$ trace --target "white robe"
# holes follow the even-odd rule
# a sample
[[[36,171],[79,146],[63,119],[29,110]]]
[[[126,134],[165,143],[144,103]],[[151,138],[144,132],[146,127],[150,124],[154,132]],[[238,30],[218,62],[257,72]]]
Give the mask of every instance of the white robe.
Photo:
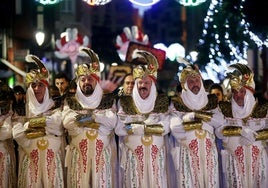
[[[118,112],[118,116],[119,120],[115,130],[116,134],[119,136],[119,149],[120,157],[119,155],[120,167],[120,183],[119,187],[125,187],[123,188],[134,187],[145,188],[152,187],[156,187],[165,188],[169,187],[168,181],[167,160],[166,136],[170,132],[169,125],[169,116],[168,112],[164,113],[158,113],[152,112],[148,113],[148,118],[146,114],[129,115],[124,112],[123,108],[119,104]],[[164,133],[161,135],[157,135],[145,136],[143,130],[139,133],[135,133],[129,136],[126,129],[126,124],[133,122],[138,122],[142,121],[149,125],[152,124],[159,124],[163,126]]]
[[[16,168],[15,147],[13,142],[12,133],[12,125],[11,118],[12,114],[11,112],[4,115],[0,115],[0,125],[1,123],[0,130],[0,180],[0,187],[4,187],[15,188],[17,184],[16,179],[17,179]]]
[[[71,188],[80,187],[92,187],[96,188],[100,187],[113,188],[117,188],[116,173],[116,148],[114,134],[114,130],[117,120],[115,105],[110,108],[99,110],[96,107],[101,103],[102,92],[94,92],[90,97],[83,96],[80,89],[76,91],[80,93],[75,95],[80,104],[83,106],[83,110],[74,110],[69,107],[67,103],[64,106],[63,113],[63,125],[68,131],[71,140],[67,150],[66,158],[65,162],[67,167],[67,187]],[[79,126],[76,121],[76,115],[81,114],[88,115],[89,110],[92,115],[91,117],[95,119],[95,122],[99,124],[99,128],[97,129],[87,127]]]
[[[171,103],[171,108],[173,109],[170,126],[171,130],[171,134],[175,139],[174,147],[171,151],[175,168],[176,174],[175,180],[177,185],[176,187],[182,187],[217,188],[220,186],[218,152],[216,145],[215,138],[214,129],[222,125],[224,121],[223,116],[220,112],[218,108],[213,109],[208,111],[213,113],[211,120],[206,122],[202,120],[202,128],[193,130],[185,131],[182,122],[183,116],[188,112],[177,111]],[[182,94],[182,98],[185,105],[186,106],[193,111],[200,110],[206,106],[208,102],[207,94],[204,89],[203,84],[200,91],[197,95],[196,95],[191,92],[186,85],[187,91],[183,90]]]
[[[25,188],[32,187],[64,187],[64,174],[63,165],[64,151],[63,149],[65,146],[64,130],[62,126],[61,115],[61,110],[59,109],[52,110],[50,109],[54,102],[47,97],[45,97],[46,100],[42,103],[37,105],[36,111],[33,104],[36,103],[36,100],[32,100],[34,96],[33,93],[29,94],[33,90],[28,88],[27,95],[27,99],[28,101],[26,110],[28,108],[27,114],[28,114],[27,118],[18,117],[17,121],[13,121],[13,136],[19,146],[19,160],[18,183],[19,187]],[[36,138],[31,139],[27,138],[25,132],[29,125],[29,118],[33,118],[39,116],[46,117],[46,124],[45,129],[47,135]],[[46,95],[49,93],[46,87]]]
[[[267,150],[267,140],[249,142],[245,142],[246,138],[240,135],[234,136],[223,136],[222,131],[225,126],[233,126],[240,127],[243,129],[247,129],[255,132],[259,130],[266,129],[268,128],[268,116],[261,118],[254,118],[250,117],[251,114],[256,104],[256,102],[252,92],[247,89],[246,94],[244,100],[246,104],[242,107],[238,106],[235,102],[233,97],[231,101],[232,105],[232,113],[233,117],[226,117],[226,124],[218,128],[216,131],[219,137],[223,139],[224,150],[221,151],[222,157],[222,164],[224,176],[224,180],[225,187],[236,188],[243,188],[268,187],[268,158],[266,148]],[[246,120],[242,119],[246,117]]]

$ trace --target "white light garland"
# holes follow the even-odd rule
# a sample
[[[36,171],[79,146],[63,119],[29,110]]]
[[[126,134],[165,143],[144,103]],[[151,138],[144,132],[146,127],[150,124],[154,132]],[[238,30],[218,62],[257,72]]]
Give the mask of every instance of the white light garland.
[[[212,25],[214,21],[213,16],[219,12],[216,7],[220,7],[224,0],[212,0],[208,10],[207,15],[204,20],[203,37],[209,34],[207,30],[210,26],[216,31],[212,35],[215,42],[211,42],[208,57],[209,57],[209,61],[205,68],[207,72],[203,74],[208,77],[213,77],[213,79],[216,79],[215,75],[212,75],[210,71],[222,72],[224,73],[228,65],[239,62],[247,62],[247,56],[249,45],[246,41],[242,42],[243,48],[239,50],[239,46],[234,44],[230,39],[230,34],[227,32],[224,35],[224,42],[230,50],[230,56],[233,56],[232,60],[227,64],[224,59],[223,55],[219,48],[221,44],[220,36],[223,33],[218,33],[216,24]],[[268,39],[263,40],[258,37],[254,32],[250,31],[250,25],[245,19],[245,15],[241,13],[242,17],[239,28],[240,26],[246,30],[242,33],[246,36],[249,36],[250,40],[252,40],[258,47],[262,47],[264,45],[268,48]],[[224,25],[227,30],[230,28],[229,22],[228,18],[224,24]],[[242,12],[245,0],[241,0],[241,5],[238,10]],[[198,44],[202,45],[205,43],[204,39],[200,39]],[[219,65],[215,64],[215,60],[220,61]]]

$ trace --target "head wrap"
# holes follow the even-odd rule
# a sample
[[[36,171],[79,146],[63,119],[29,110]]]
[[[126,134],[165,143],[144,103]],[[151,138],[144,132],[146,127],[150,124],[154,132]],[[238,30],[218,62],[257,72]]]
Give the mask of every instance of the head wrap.
[[[207,98],[208,93],[206,92],[203,84],[201,75],[198,68],[183,58],[179,58],[178,61],[181,63],[185,64],[186,66],[181,72],[179,75],[179,80],[181,84],[182,89],[181,93],[181,97],[185,105],[189,108],[193,110],[199,110],[203,108],[208,102],[208,96]],[[199,77],[201,84],[200,90],[199,90],[198,94],[194,94],[188,87],[187,82],[188,77]]]
[[[139,111],[139,112],[144,113],[148,113],[152,111],[154,109],[156,97],[157,97],[157,90],[154,82],[152,82],[151,90],[149,95],[146,99],[142,99],[138,91],[137,84],[138,81],[136,79],[135,82],[133,89],[133,93],[132,94],[133,100],[136,106]]]
[[[26,75],[26,84],[29,86],[31,83],[36,82],[40,82],[44,83],[48,88],[49,84],[49,73],[47,69],[44,65],[43,63],[37,56],[29,54],[29,55],[26,56],[25,59],[27,62],[31,62],[36,64],[38,66],[37,69],[33,69],[28,73]]]
[[[132,96],[135,104],[138,110],[142,113],[147,113],[151,112],[154,108],[155,102],[157,95],[156,82],[157,76],[158,64],[157,60],[155,56],[149,52],[141,50],[135,50],[132,55],[134,64],[136,64],[133,69],[133,77],[135,80],[135,84],[134,84]],[[138,91],[137,82],[138,84],[137,78],[141,79],[147,77],[147,76],[151,78],[153,82],[152,83],[150,93],[149,95],[146,99],[142,99]]]
[[[185,105],[189,108],[193,110],[199,110],[203,108],[208,102],[208,93],[206,92],[204,87],[202,83],[201,82],[201,87],[199,92],[196,94],[192,93],[192,92],[188,87],[187,83],[186,83],[182,86],[186,89],[183,89],[181,93],[181,97]]]
[[[98,107],[101,101],[103,93],[103,91],[99,83],[97,82],[96,86],[93,93],[89,96],[85,96],[82,92],[79,85],[77,85],[77,89],[75,95],[79,102],[83,108],[94,109]]]
[[[32,87],[30,87],[27,89],[26,96],[27,101],[26,110],[27,108],[26,113],[27,117],[33,117],[41,114],[51,109],[54,104],[53,100],[49,98],[49,92],[47,86],[46,88],[44,98],[42,103],[39,103],[36,98],[33,90]]]
[[[249,116],[252,112],[256,103],[256,101],[254,95],[250,90],[246,89],[246,93],[244,99],[244,106],[239,106],[235,101],[233,97],[231,99],[232,109],[232,113],[234,118],[245,118]]]
[[[77,79],[81,76],[90,75],[94,77],[98,82],[100,78],[100,67],[98,55],[95,52],[89,48],[85,47],[81,47],[80,50],[80,52],[82,52],[89,56],[91,61],[90,63],[84,63],[79,65],[76,70],[76,75]]]

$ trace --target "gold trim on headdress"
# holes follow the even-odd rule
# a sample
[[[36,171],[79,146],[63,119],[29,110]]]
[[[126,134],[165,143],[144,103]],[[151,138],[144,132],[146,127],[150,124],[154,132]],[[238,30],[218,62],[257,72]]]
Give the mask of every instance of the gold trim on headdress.
[[[44,65],[44,64],[37,56],[29,54],[25,58],[26,61],[29,62],[35,63],[38,67],[38,69],[32,69],[28,74],[27,72],[25,80],[28,85],[33,82],[42,81],[46,81],[44,82],[47,86],[48,84],[49,73],[47,69]]]
[[[182,89],[186,90],[185,88],[185,84],[188,77],[190,76],[194,77],[195,76],[200,76],[200,72],[199,71],[194,65],[187,61],[183,58],[178,58],[178,62],[181,63],[185,64],[186,66],[181,72],[179,75],[179,80],[181,84],[182,88]]]
[[[249,89],[253,92],[254,92],[255,86],[254,79],[254,75],[251,70],[247,65],[239,63],[238,63],[228,66],[230,67],[232,72],[227,73],[227,76],[230,80],[230,85],[232,89],[239,90],[243,87],[245,87]]]
[[[152,78],[156,80],[157,76],[158,64],[156,57],[152,54],[146,51],[141,51],[135,51],[136,54],[133,55],[137,57],[138,58],[143,58],[146,64],[140,64],[134,67],[133,71],[133,75],[134,79],[138,78],[142,78],[147,76],[151,76]]]
[[[84,47],[82,47],[79,49],[81,53],[82,52],[86,53],[90,58],[91,62],[89,63],[84,63],[79,65],[76,70],[76,74],[77,78],[84,75],[90,75],[92,74],[97,76],[99,80],[100,76],[100,67],[98,55],[92,50],[90,48]]]

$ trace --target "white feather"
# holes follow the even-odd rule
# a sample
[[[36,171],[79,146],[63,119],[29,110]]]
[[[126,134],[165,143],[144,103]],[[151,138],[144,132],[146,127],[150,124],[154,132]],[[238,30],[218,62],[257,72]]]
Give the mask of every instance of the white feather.
[[[192,64],[184,58],[180,56],[178,56],[177,59],[178,62],[181,63],[186,64],[184,65],[189,66]]]
[[[142,50],[135,49],[134,51],[133,49],[132,55],[132,59],[139,58],[141,58],[144,57],[137,52],[142,52]]]
[[[30,54],[28,54],[25,58],[26,61],[29,62],[34,62],[35,64],[35,60],[32,58],[35,57],[39,59],[37,56]]]

